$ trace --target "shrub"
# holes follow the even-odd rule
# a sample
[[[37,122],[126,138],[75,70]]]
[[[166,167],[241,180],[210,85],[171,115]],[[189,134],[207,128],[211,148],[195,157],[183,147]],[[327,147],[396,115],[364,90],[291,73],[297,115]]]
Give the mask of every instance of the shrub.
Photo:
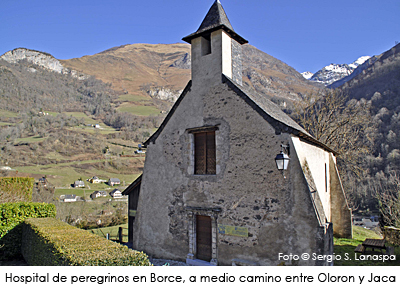
[[[34,178],[26,177],[2,177],[0,180],[0,203],[10,202],[27,201],[32,201],[32,193],[34,181]]]
[[[400,230],[399,228],[391,227],[384,227],[384,235],[387,242],[394,245],[400,246]]]
[[[54,218],[44,218],[42,219],[26,219],[23,225],[23,230],[22,253],[26,261],[30,265],[45,265],[49,266],[62,265],[89,266],[123,266],[127,265],[142,266],[146,266],[151,265],[146,254],[137,251],[131,250],[126,247],[114,242],[107,240],[89,232],[74,227]]]
[[[16,203],[6,203],[0,204],[0,260],[13,258],[17,258],[21,256],[21,247],[22,231],[21,224],[26,218],[37,217],[55,217],[56,213],[56,209],[53,204],[22,202]]]

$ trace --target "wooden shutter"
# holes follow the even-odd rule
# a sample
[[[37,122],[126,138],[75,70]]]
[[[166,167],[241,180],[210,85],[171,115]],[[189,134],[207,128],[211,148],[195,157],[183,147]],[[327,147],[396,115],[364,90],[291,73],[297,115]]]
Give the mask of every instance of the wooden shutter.
[[[215,131],[211,132],[207,132],[206,145],[206,174],[216,174],[216,155],[215,136]]]
[[[195,163],[195,167],[194,174],[216,174],[216,156],[215,135],[215,131],[210,132],[202,132],[194,134],[195,145],[194,150]]]

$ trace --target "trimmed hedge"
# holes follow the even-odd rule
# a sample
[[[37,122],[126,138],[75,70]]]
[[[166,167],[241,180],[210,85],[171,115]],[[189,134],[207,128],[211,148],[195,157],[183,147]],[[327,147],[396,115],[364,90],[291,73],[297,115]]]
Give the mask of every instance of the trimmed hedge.
[[[142,252],[131,250],[126,247],[114,242],[110,241],[84,230],[72,226],[54,218],[44,218],[40,219],[26,219],[23,225],[22,253],[28,265],[49,266],[65,265],[84,266],[123,266],[127,265],[138,266],[147,266],[151,265],[147,255]]]
[[[23,201],[27,202],[32,201],[32,194],[34,182],[34,178],[28,177],[0,177],[0,203],[13,202],[19,202]]]
[[[21,252],[22,228],[21,224],[26,218],[47,217],[56,217],[56,207],[52,204],[25,202],[19,202],[17,203],[8,203],[0,204],[0,260],[4,260],[16,258],[21,258]]]

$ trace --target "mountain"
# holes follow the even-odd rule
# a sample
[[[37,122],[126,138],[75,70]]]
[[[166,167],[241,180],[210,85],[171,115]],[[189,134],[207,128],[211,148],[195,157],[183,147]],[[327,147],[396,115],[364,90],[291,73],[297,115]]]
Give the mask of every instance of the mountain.
[[[89,77],[89,76],[77,73],[77,71],[66,68],[61,64],[61,62],[48,53],[28,49],[24,48],[17,48],[7,52],[0,56],[0,60],[1,59],[10,63],[17,63],[24,60],[45,69],[62,74],[69,74],[81,80]],[[32,67],[30,72],[36,72]]]
[[[28,113],[32,110],[37,111],[46,110],[56,112],[87,111],[93,115],[100,102],[109,103],[114,98],[116,94],[110,89],[108,85],[93,77],[64,67],[59,61],[49,54],[23,48],[19,48],[8,52],[0,56],[0,108],[11,112],[20,113]]]
[[[123,94],[127,94],[143,96],[150,96],[154,98],[175,100],[188,82],[191,74],[190,65],[190,45],[181,43],[174,44],[132,44],[113,48],[94,55],[60,61],[65,67],[93,76],[107,83],[111,83],[113,89]],[[298,100],[299,96],[315,89],[315,84],[307,81],[299,73],[289,66],[267,54],[250,45],[242,45],[243,51],[243,80],[245,85],[253,88],[279,103],[284,104],[289,101]]]
[[[399,99],[400,101],[400,44],[398,44],[389,50],[381,54],[370,59],[364,66],[359,66],[362,70],[350,80],[343,84],[340,88],[350,94],[355,98],[360,99],[362,97],[370,101],[377,92],[383,96],[388,96],[381,99],[387,99],[393,101]],[[387,103],[386,105],[394,109],[393,103]]]
[[[362,56],[352,63],[348,64],[331,64],[325,67],[318,71],[310,77],[310,72],[305,72],[301,75],[307,79],[311,81],[323,84],[326,86],[328,86],[352,74],[355,69],[361,65],[371,57],[367,56]]]
[[[371,63],[366,62],[367,66],[350,80],[338,87],[350,98],[360,100],[364,99],[372,104],[372,109],[373,121],[378,131],[375,142],[375,147],[374,158],[369,161],[371,165],[371,172],[375,173],[381,170],[387,172],[390,170],[400,170],[400,43],[378,56],[375,56]]]
[[[301,74],[304,78],[308,80],[312,78],[311,77],[315,74],[311,73],[313,72],[308,71],[301,73]]]

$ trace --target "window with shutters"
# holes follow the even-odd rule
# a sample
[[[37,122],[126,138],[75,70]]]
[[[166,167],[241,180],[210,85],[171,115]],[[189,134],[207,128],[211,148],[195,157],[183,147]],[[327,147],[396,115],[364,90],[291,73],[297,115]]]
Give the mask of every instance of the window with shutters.
[[[199,175],[216,175],[216,152],[215,131],[209,131],[207,132],[202,132],[194,133],[194,174]]]

